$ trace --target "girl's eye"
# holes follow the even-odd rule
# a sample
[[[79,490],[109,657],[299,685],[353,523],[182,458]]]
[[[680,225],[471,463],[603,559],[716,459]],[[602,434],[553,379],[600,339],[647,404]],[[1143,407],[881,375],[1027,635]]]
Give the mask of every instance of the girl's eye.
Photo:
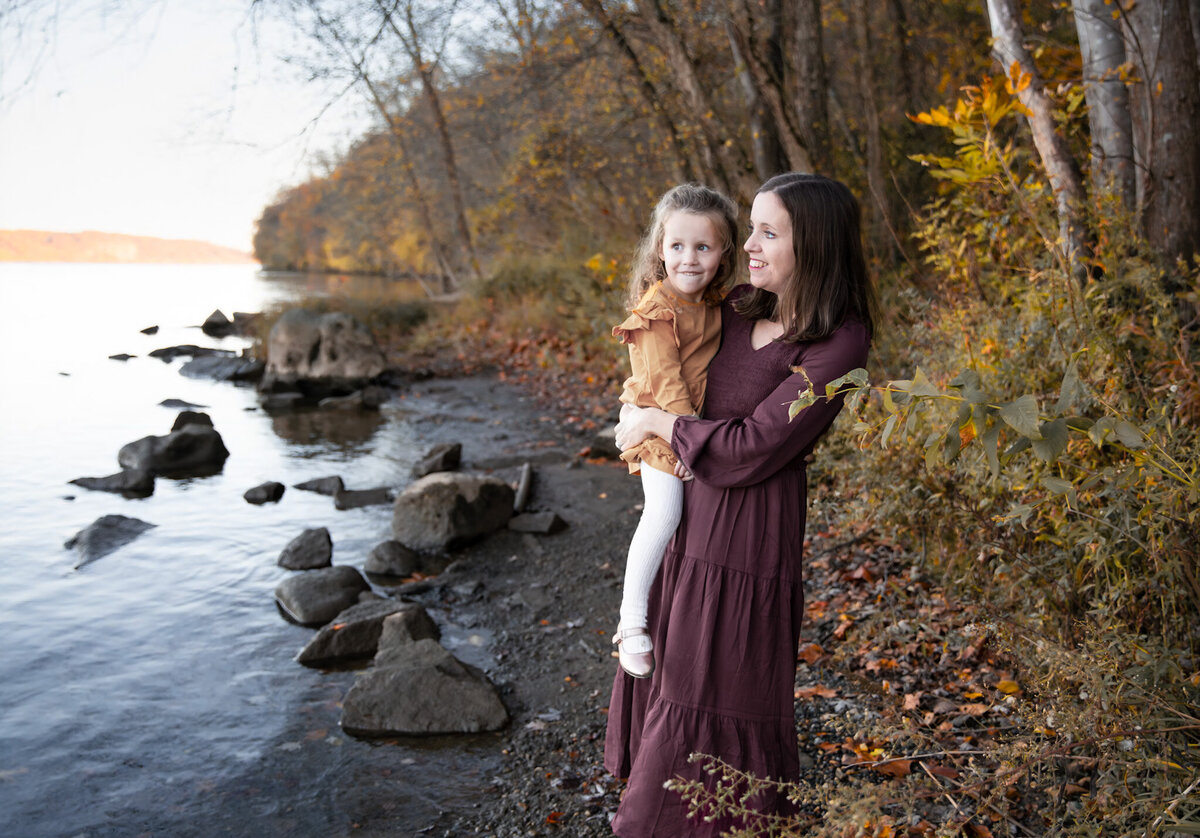
[[[697,249],[701,251],[707,251],[711,248],[706,244],[700,244]]]

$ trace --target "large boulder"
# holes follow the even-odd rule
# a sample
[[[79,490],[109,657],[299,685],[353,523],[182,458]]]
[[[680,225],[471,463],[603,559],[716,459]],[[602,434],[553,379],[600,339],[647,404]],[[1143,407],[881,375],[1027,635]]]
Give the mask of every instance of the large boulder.
[[[385,356],[368,329],[352,316],[339,312],[320,313],[304,309],[291,309],[284,313],[271,329],[267,341],[267,363],[262,389],[269,390],[308,385],[309,394],[328,395],[342,389],[348,392],[379,376],[387,366]]]
[[[155,477],[149,472],[138,469],[129,469],[104,477],[80,477],[69,482],[90,490],[114,492],[130,498],[138,498],[147,497],[153,494],[155,486]]]
[[[332,540],[328,529],[324,527],[306,529],[286,546],[276,562],[279,566],[293,570],[308,570],[329,567],[331,563],[332,551]]]
[[[77,569],[110,553],[135,539],[141,534],[156,525],[137,519],[120,515],[105,515],[77,533],[63,545],[67,548],[76,550],[81,557],[74,567]]]
[[[508,715],[494,687],[480,670],[460,661],[433,639],[425,639],[386,648],[382,643],[372,667],[360,675],[345,697],[343,704],[342,728],[350,734],[365,737],[446,733],[471,733],[501,729],[508,723]]]
[[[514,490],[507,483],[495,477],[445,472],[436,472],[414,482],[399,495],[394,503],[392,528],[394,539],[418,551],[452,548],[471,542],[505,526],[513,513]]]
[[[332,622],[322,627],[298,655],[296,661],[306,665],[319,665],[372,656],[376,653],[386,620],[393,615],[402,615],[392,630],[393,635],[398,629],[412,642],[421,639],[438,639],[440,632],[424,608],[417,604],[383,599],[355,604],[338,614]],[[396,639],[389,634],[389,644],[396,645]]]
[[[187,424],[164,436],[148,436],[123,446],[118,453],[118,463],[124,469],[140,469],[157,475],[170,477],[201,476],[218,473],[229,455],[220,435],[214,428],[198,424]]]
[[[369,590],[370,586],[357,569],[346,565],[339,565],[299,573],[286,579],[275,588],[274,595],[277,604],[287,618],[301,625],[320,626],[330,622],[341,612],[358,601],[360,593]]]

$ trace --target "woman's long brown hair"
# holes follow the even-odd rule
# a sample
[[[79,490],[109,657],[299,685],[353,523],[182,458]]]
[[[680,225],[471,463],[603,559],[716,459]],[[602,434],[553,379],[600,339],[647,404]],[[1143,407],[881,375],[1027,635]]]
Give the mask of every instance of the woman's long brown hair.
[[[772,192],[778,196],[791,219],[795,272],[780,295],[756,288],[740,298],[734,309],[746,318],[778,320],[785,326],[782,342],[805,342],[818,340],[830,335],[848,319],[857,319],[874,335],[874,293],[866,267],[861,240],[861,211],[857,200],[844,184],[820,175],[797,173],[787,173],[770,178],[757,193]]]

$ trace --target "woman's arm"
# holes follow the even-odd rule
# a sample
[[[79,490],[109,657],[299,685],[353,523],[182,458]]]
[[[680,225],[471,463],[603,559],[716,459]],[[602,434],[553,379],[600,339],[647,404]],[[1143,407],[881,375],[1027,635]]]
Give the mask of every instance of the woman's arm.
[[[671,423],[669,439],[678,455],[699,481],[722,488],[749,486],[766,479],[792,461],[821,436],[841,409],[842,397],[831,400],[824,399],[824,385],[855,368],[865,365],[869,340],[864,326],[852,323],[846,325],[829,338],[806,347],[801,360],[804,372],[790,375],[746,417],[741,419],[709,420],[682,418]],[[788,406],[807,385],[809,380],[819,399],[789,422]],[[662,420],[650,416],[646,421],[656,423]]]

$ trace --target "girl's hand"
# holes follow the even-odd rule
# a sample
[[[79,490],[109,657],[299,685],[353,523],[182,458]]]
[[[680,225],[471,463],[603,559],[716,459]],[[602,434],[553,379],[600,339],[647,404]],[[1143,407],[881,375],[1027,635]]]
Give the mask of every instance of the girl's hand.
[[[615,440],[619,449],[623,451],[636,445],[653,434],[640,425],[639,420],[645,409],[626,404],[622,404],[619,421],[615,428]]]
[[[688,481],[693,479],[693,475],[682,461],[676,461],[674,468],[674,475],[684,481]]]

